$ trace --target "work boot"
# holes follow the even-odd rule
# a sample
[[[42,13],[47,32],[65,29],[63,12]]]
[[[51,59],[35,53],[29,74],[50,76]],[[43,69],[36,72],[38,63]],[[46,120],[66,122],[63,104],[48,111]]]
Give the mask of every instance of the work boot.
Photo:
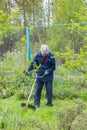
[[[52,107],[54,105],[51,103],[46,103],[47,106]]]
[[[36,109],[40,107],[36,105],[34,106]]]
[[[36,109],[39,108],[39,107],[40,106],[35,104],[34,106]]]

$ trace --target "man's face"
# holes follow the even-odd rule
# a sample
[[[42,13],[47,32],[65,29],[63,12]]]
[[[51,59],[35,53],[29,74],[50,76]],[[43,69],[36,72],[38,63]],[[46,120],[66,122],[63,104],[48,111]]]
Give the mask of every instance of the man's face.
[[[42,56],[47,56],[48,54],[48,50],[42,50],[41,52]]]

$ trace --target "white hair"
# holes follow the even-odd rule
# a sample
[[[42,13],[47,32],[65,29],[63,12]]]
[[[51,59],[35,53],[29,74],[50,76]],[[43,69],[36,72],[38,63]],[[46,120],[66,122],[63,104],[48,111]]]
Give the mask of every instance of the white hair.
[[[42,45],[40,50],[42,51],[40,52],[47,51],[48,54],[49,49],[47,45]]]

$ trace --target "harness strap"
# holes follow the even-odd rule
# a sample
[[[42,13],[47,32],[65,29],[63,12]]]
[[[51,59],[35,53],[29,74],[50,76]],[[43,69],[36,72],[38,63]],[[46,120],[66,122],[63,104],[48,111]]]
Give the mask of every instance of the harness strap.
[[[48,57],[48,55],[46,56],[42,59],[41,64],[42,65],[45,63]]]

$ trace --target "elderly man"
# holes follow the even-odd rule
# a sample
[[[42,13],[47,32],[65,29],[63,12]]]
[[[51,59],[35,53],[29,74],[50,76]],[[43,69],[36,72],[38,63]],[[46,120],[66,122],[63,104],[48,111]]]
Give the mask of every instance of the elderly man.
[[[27,70],[30,71],[33,69],[38,68],[39,68],[37,71],[37,77],[41,77],[42,75],[42,78],[37,78],[36,85],[36,89],[34,99],[34,104],[35,108],[37,108],[41,105],[40,104],[41,93],[44,83],[46,87],[47,101],[46,105],[49,106],[53,106],[52,101],[52,90],[53,76],[53,72],[55,69],[55,60],[54,56],[50,51],[49,53],[49,49],[47,45],[42,45],[41,48],[40,52],[38,52],[34,58],[34,59],[30,66],[29,66]]]

